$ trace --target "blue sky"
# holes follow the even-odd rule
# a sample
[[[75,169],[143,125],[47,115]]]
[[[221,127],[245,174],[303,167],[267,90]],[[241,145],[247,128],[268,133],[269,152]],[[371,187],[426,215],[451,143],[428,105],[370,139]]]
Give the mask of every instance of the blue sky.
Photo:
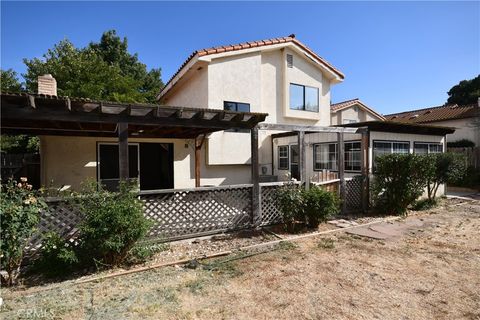
[[[442,104],[446,101],[448,89],[461,80],[473,78],[480,73],[480,2],[472,2],[255,2],[64,2],[1,2],[1,65],[3,69],[12,68],[20,73],[26,71],[21,59],[39,57],[61,39],[68,38],[77,46],[84,46],[93,40],[97,41],[105,30],[116,29],[119,34],[128,38],[130,51],[138,53],[141,60],[150,67],[161,67],[165,83],[193,50],[207,47],[295,34],[297,38],[346,74],[344,82],[332,88],[332,102],[358,97],[380,112],[385,113]]]

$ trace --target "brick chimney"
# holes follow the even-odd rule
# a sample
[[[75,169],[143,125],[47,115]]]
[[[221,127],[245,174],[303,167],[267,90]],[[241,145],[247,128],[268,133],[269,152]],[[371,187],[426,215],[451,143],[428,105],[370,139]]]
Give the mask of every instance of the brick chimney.
[[[57,84],[55,78],[50,74],[44,74],[46,75],[39,76],[38,79],[38,94],[52,95],[55,96],[57,95]]]

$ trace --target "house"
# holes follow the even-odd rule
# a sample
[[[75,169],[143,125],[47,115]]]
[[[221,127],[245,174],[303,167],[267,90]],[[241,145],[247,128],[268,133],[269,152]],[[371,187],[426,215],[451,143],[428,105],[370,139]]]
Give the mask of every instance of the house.
[[[361,122],[372,121],[382,121],[386,120],[384,116],[378,113],[357,98],[337,103],[331,104],[331,118],[330,125],[338,125]]]
[[[443,152],[445,142],[445,134],[452,131],[447,128],[426,129],[421,126],[383,123],[387,119],[358,99],[331,104],[331,88],[343,81],[345,75],[298,40],[293,34],[287,37],[205,49],[193,52],[158,95],[159,103],[167,105],[185,105],[191,107],[204,105],[216,109],[262,112],[268,113],[265,123],[314,126],[359,126],[369,129],[368,151],[369,157],[368,168],[371,173],[374,166],[374,158],[377,154],[394,152],[421,152],[414,148],[416,142],[425,142],[434,150]],[[202,170],[202,184],[249,183],[248,166],[250,157],[248,133],[236,132],[216,132],[208,137],[204,148],[205,166]],[[264,178],[271,176],[279,180],[285,180],[288,173],[299,180],[299,152],[297,134],[293,132],[260,132],[260,171]],[[308,146],[306,151],[307,179],[315,178],[321,170],[338,171],[336,164],[338,153],[336,133],[311,133],[304,135]],[[361,134],[345,134],[345,168],[348,176],[361,175]]]
[[[454,142],[466,139],[473,142],[478,148],[480,145],[480,101],[479,104],[465,105],[447,104],[445,105],[414,110],[391,114],[385,116],[388,120],[403,123],[443,126],[453,127],[456,129],[454,133],[448,135],[447,138],[449,142]]]
[[[157,97],[161,107],[98,102],[81,99],[56,97],[56,80],[48,75],[39,78],[39,96],[28,95],[20,98],[2,94],[2,119],[4,132],[26,132],[40,135],[41,171],[41,184],[47,186],[67,186],[77,190],[87,178],[94,179],[114,188],[122,175],[121,154],[128,154],[128,177],[139,179],[140,190],[175,189],[252,183],[251,162],[251,130],[262,121],[275,130],[258,130],[258,170],[263,180],[283,180],[287,172],[303,181],[314,179],[319,170],[337,171],[335,160],[344,165],[346,172],[351,176],[371,173],[374,167],[374,159],[377,154],[401,152],[420,152],[415,143],[427,144],[428,152],[444,151],[445,134],[452,133],[452,129],[389,122],[381,115],[358,99],[331,104],[331,87],[344,81],[343,73],[292,36],[200,50],[193,52],[159,93]],[[306,140],[301,140],[287,131],[304,132]],[[128,144],[119,144],[122,131],[128,138]],[[362,161],[369,172],[360,172],[359,166]],[[345,157],[343,162],[338,157],[343,149]],[[349,132],[342,136],[343,142],[339,144],[340,132]],[[126,130],[121,123],[129,124]]]

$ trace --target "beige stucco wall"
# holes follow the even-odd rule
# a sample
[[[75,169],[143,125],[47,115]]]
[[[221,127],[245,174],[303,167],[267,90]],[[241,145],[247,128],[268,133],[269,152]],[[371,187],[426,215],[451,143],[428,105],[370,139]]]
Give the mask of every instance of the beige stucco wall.
[[[194,107],[200,104],[209,108],[222,109],[224,101],[230,101],[250,104],[251,112],[261,112],[269,114],[265,122],[272,123],[318,125],[326,126],[330,125],[330,80],[326,78],[313,62],[289,48],[274,48],[270,50],[265,50],[236,55],[229,55],[221,57],[214,57],[209,63],[202,61],[202,70],[192,70],[187,78],[173,90],[163,97],[161,103],[169,105],[181,105]],[[205,145],[205,162],[206,166],[202,172],[202,178],[205,177],[205,184],[223,184],[227,181],[238,181],[238,183],[246,183],[250,181],[250,137],[249,133],[225,132],[217,132],[208,136]],[[319,112],[298,111],[289,109],[289,83],[295,83],[319,88]],[[259,143],[260,149],[259,156],[260,168],[267,167],[267,174],[272,174],[272,164],[271,131],[259,131]],[[294,58],[293,68],[287,68],[286,61],[286,54],[292,54]]]
[[[50,186],[59,187],[65,185],[70,185],[73,190],[79,190],[82,182],[89,178],[96,179],[97,175],[97,142],[116,142],[116,138],[74,137],[46,136],[40,136],[41,160],[41,182],[42,186]],[[193,140],[173,139],[140,139],[130,138],[128,143],[143,142],[168,143],[174,143],[174,188],[187,188],[195,186],[194,167],[194,147]]]
[[[208,65],[204,65],[192,71],[175,86],[172,89],[160,102],[164,105],[175,106],[195,107],[202,108],[207,108],[208,104]]]
[[[454,133],[447,136],[447,141],[452,141],[450,142],[457,141],[463,139],[467,139],[474,142],[476,146],[480,146],[480,119],[476,124],[473,118],[467,118],[465,119],[461,119],[431,123],[431,125],[453,127],[456,129]]]

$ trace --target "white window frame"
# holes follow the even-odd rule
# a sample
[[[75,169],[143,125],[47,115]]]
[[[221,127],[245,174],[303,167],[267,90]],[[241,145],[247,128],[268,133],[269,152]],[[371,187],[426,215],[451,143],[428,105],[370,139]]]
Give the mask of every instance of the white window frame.
[[[414,144],[413,148],[413,152],[416,154],[417,145],[427,145],[427,154],[431,154],[442,153],[444,152],[444,148],[443,143],[439,142],[425,142],[415,141]],[[440,152],[432,152],[431,147],[433,146],[440,146],[442,151]]]
[[[290,147],[287,143],[287,145],[281,145],[277,146],[278,158],[278,170],[286,170],[290,171]],[[281,162],[280,160],[281,158],[283,159],[287,159],[287,166],[286,168],[280,166]],[[282,157],[281,155],[280,148],[286,148],[287,155]]]
[[[361,152],[362,152],[361,148],[362,148],[360,140],[351,140],[353,141],[348,141],[344,142],[344,167],[346,172],[361,172],[362,163],[361,156]],[[347,159],[348,155],[348,153],[352,154],[352,158],[353,158],[353,153],[354,153],[357,152],[360,154],[360,158],[358,161],[359,162],[360,166],[358,170],[348,169],[347,168],[347,163],[353,163],[358,162],[355,160],[351,159]],[[360,148],[359,150],[349,151],[347,154],[346,147],[347,144],[360,144]]]
[[[372,148],[373,167],[375,171],[376,164],[376,160],[375,162],[376,157],[375,150],[375,143],[390,143],[390,153],[383,153],[386,154],[410,154],[410,141],[406,141],[386,140],[373,140],[372,147]],[[407,144],[408,146],[408,151],[407,153],[399,152],[393,152],[395,151],[394,146],[394,144]]]

